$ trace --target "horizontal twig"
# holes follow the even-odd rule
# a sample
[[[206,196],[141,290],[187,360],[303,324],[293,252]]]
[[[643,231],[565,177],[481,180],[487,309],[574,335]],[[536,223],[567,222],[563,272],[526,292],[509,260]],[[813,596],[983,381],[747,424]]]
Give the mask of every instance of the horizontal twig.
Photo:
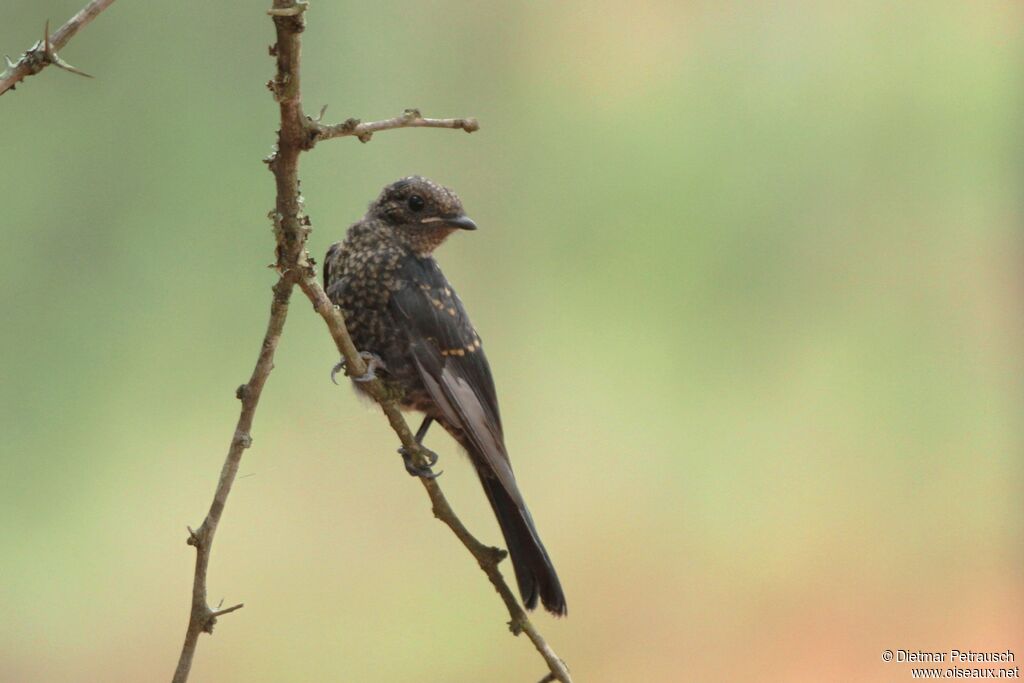
[[[461,129],[469,133],[479,130],[479,122],[474,118],[458,118],[436,119],[423,117],[418,109],[407,109],[402,115],[389,119],[372,122],[362,122],[358,119],[351,118],[339,124],[331,125],[323,125],[317,120],[310,120],[313,142],[340,137],[356,137],[362,142],[369,142],[374,133],[386,130],[414,127]],[[322,118],[324,111],[322,110],[319,118]]]

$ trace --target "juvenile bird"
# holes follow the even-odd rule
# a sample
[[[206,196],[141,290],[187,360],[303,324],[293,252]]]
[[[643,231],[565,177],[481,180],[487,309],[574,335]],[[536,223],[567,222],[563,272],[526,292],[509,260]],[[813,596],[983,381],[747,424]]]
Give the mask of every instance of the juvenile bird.
[[[380,379],[400,390],[402,407],[426,415],[415,437],[419,443],[435,420],[468,452],[504,535],[524,605],[532,610],[539,600],[552,614],[565,615],[568,611],[560,582],[516,483],[505,444],[493,378],[478,335],[461,302],[431,254],[453,231],[477,229],[475,223],[465,215],[461,202],[451,190],[414,175],[386,186],[362,219],[349,228],[346,239],[329,247],[324,263],[324,287],[331,300],[340,307],[353,340],[369,361],[369,376],[354,378],[356,387],[379,373]],[[400,450],[412,475],[434,477],[430,468],[417,468],[404,450]]]

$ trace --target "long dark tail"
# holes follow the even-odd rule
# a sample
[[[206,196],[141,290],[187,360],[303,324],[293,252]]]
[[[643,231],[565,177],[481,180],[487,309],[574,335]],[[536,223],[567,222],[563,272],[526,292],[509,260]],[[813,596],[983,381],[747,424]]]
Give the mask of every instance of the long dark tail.
[[[554,567],[538,535],[529,512],[525,505],[520,505],[515,502],[496,478],[481,474],[480,479],[504,535],[524,605],[529,609],[535,609],[539,598],[546,610],[558,616],[567,615],[566,600]]]

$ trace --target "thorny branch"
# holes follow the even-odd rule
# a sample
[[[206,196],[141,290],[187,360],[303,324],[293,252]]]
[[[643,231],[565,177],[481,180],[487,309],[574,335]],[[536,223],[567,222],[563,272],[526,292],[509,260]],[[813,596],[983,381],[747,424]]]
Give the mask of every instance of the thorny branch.
[[[430,127],[460,129],[473,133],[479,126],[475,119],[427,119],[413,108],[392,119],[364,124],[353,118],[332,127],[320,124],[324,111],[315,120],[302,112],[300,81],[300,37],[305,27],[304,14],[309,4],[300,0],[274,0],[269,13],[275,25],[277,40],[270,51],[277,61],[276,76],[267,84],[280,107],[281,123],[275,152],[265,160],[274,176],[276,187],[276,207],[271,213],[276,240],[277,270],[281,276],[274,288],[270,320],[258,361],[249,382],[238,389],[242,410],[209,512],[198,531],[190,531],[189,543],[197,549],[191,613],[185,640],[173,683],[186,683],[200,633],[211,632],[217,616],[239,609],[241,604],[222,610],[211,610],[207,603],[206,577],[213,537],[234,480],[243,451],[251,444],[250,428],[262,388],[273,366],[273,356],[283,329],[292,287],[298,285],[325,321],[339,351],[346,360],[346,373],[356,376],[365,374],[367,369],[346,328],[340,310],[328,299],[317,278],[316,269],[305,248],[311,224],[303,209],[298,180],[298,162],[301,152],[311,149],[319,140],[350,136],[367,142],[375,132],[406,127]],[[471,553],[501,597],[511,617],[509,625],[514,634],[526,633],[551,670],[544,680],[572,683],[567,667],[536,630],[497,569],[506,552],[484,544],[472,536],[452,510],[435,479],[420,478],[431,500],[434,516],[446,524]],[[373,380],[365,385],[381,407],[397,436],[419,465],[425,465],[428,459],[381,380]]]
[[[13,90],[17,84],[27,77],[38,73],[51,64],[68,71],[82,76],[91,77],[86,73],[67,63],[56,52],[62,49],[79,30],[90,22],[111,4],[115,0],[92,0],[86,6],[71,18],[53,34],[50,35],[48,21],[45,27],[43,39],[22,54],[16,62],[12,62],[9,57],[5,56],[5,69],[0,75],[0,95],[9,90]]]

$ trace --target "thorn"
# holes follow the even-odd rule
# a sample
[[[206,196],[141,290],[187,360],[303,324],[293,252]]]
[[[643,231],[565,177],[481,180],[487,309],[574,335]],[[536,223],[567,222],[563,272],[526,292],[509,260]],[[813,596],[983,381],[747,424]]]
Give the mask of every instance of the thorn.
[[[5,79],[9,77],[14,73],[17,68],[17,64],[11,61],[9,56],[5,54],[4,56],[5,68],[1,74],[0,72],[0,79]]]
[[[69,64],[63,60],[55,53],[51,57],[53,64],[59,68],[78,75],[89,78],[94,78],[91,74],[87,73],[80,69]]]
[[[222,609],[219,608],[211,613],[211,618],[215,618],[235,611],[244,607],[244,603],[240,603],[230,607]],[[223,599],[220,603],[223,604]]]
[[[44,60],[66,71],[89,78],[93,78],[93,76],[64,61],[54,50],[50,40],[49,21],[47,20],[45,24],[43,44]]]

